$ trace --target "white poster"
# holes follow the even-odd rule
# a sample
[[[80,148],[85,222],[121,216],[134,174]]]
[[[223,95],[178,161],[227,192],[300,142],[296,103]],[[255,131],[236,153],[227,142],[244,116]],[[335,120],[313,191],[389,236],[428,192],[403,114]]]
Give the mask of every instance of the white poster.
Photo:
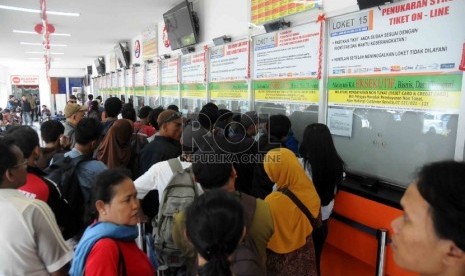
[[[134,86],[133,77],[133,73],[132,69],[126,69],[124,72],[125,78],[125,86],[128,87],[132,87]]]
[[[395,4],[385,5],[345,16],[329,20],[329,76],[383,74],[429,73],[457,71],[460,63],[465,40],[465,1],[427,0],[419,1],[405,1]],[[450,34],[453,29],[454,35]]]
[[[249,41],[237,41],[239,42],[230,43],[226,45],[217,46],[210,49],[210,81],[215,82],[230,81],[245,80],[248,78],[249,70]]]
[[[11,74],[10,79],[12,85],[39,85],[39,76],[31,75],[12,75]]]
[[[144,60],[152,59],[152,60],[156,59],[157,53],[157,32],[158,28],[156,24],[151,26],[147,27],[142,33],[143,60],[146,61]]]
[[[203,83],[205,78],[205,57],[203,52],[199,53],[187,55],[181,57],[181,67],[182,83]]]
[[[311,23],[274,33],[270,33],[258,36],[254,38],[254,71],[253,75],[256,80],[262,79],[293,78],[305,78],[317,76],[318,64],[320,29],[320,23]]]
[[[141,66],[137,66],[139,67],[134,67],[135,83],[135,86],[140,87],[140,86],[144,86],[144,68]]]
[[[111,87],[114,88],[118,87],[118,77],[117,73],[111,73]]]
[[[157,86],[158,74],[158,69],[157,62],[153,62],[146,65],[146,71],[145,78],[147,87],[148,86]]]
[[[125,85],[124,75],[124,71],[121,69],[117,71],[118,79],[118,87],[123,88]]]
[[[178,82],[178,58],[170,58],[172,59],[162,60],[161,63],[161,83],[162,85],[173,84],[177,84]]]
[[[328,120],[327,125],[330,130],[331,134],[336,135],[348,137],[352,137],[353,109],[345,109],[331,108],[331,106],[328,110]]]

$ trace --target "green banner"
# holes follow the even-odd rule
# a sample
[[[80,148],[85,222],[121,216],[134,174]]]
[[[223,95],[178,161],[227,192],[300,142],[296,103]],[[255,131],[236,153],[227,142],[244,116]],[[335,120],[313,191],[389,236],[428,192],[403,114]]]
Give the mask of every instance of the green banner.
[[[136,87],[134,88],[135,96],[145,96],[145,87]]]
[[[159,90],[158,86],[148,86],[146,87],[147,91],[147,96],[152,97],[157,97],[158,95]]]
[[[214,100],[222,99],[239,100],[248,100],[248,84],[244,82],[220,82],[216,83],[209,83],[210,87],[211,97]]]
[[[362,77],[354,77],[330,78],[328,81],[328,104],[338,106],[365,107],[386,108],[414,110],[436,110],[452,112],[458,112],[460,107],[462,79],[462,74],[442,74],[440,75],[425,75]]]
[[[164,97],[179,97],[178,90],[178,84],[171,84],[169,85],[161,85],[161,96]]]
[[[181,92],[182,98],[190,98],[205,99],[207,98],[206,85],[202,83],[194,83],[190,84],[182,84],[181,87]]]
[[[253,86],[254,87],[255,99],[258,101],[267,101],[274,102],[278,101],[306,103],[318,103],[319,99],[319,79],[290,79],[288,80],[278,80],[256,81]]]

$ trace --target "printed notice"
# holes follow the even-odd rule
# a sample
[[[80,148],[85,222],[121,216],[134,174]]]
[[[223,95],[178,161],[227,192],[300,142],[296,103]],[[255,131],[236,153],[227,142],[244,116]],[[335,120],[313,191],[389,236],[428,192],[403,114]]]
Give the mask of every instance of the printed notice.
[[[331,134],[336,135],[348,137],[352,137],[353,109],[346,109],[328,108],[328,127],[330,130]]]
[[[135,81],[135,86],[137,87],[144,86],[144,68],[139,66],[140,67],[134,67]]]
[[[254,71],[253,75],[255,80],[264,79],[303,78],[316,77],[318,66],[318,55],[320,31],[319,30],[319,24],[313,23],[285,30],[280,32],[261,35],[254,38]]]
[[[395,4],[385,5],[345,16],[337,17],[329,20],[329,64],[329,76],[379,74],[402,74],[417,73],[448,72],[457,71],[460,64],[463,44],[465,40],[465,25],[463,21],[465,6],[465,1],[429,0],[403,1]]]
[[[161,82],[163,85],[168,84],[174,84],[178,83],[178,58],[171,58],[173,59],[162,60],[160,65],[161,67]]]
[[[158,85],[157,80],[158,82],[158,63],[154,62],[146,65],[146,71],[145,75],[146,85],[149,86],[156,86]]]
[[[224,45],[213,47],[209,50],[210,56],[210,81],[215,82],[230,81],[245,80],[248,78],[249,60],[249,41],[239,41],[237,42],[231,43]]]
[[[186,55],[181,57],[181,69],[182,83],[203,83],[205,78],[205,60],[204,53],[197,53],[195,54]]]

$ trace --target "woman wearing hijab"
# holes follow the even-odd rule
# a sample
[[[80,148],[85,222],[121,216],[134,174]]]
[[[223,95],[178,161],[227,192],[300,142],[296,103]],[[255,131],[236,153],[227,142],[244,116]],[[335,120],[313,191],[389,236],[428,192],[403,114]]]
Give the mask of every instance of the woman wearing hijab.
[[[97,159],[101,161],[106,164],[109,169],[113,168],[122,167],[127,167],[128,164],[131,157],[131,153],[130,142],[132,135],[133,129],[132,125],[128,120],[124,119],[118,119],[112,126],[102,142],[99,146],[98,149]]]
[[[276,148],[268,152],[265,157],[264,164],[264,168],[268,176],[276,185],[276,190],[267,196],[265,200],[269,205],[273,218],[275,231],[268,244],[267,269],[268,275],[296,275],[313,276],[318,275],[315,256],[313,240],[311,235],[314,227],[321,223],[320,204],[320,199],[312,182],[308,177],[299,162],[294,153],[287,149],[283,148]],[[303,204],[299,208],[290,196],[294,196]]]

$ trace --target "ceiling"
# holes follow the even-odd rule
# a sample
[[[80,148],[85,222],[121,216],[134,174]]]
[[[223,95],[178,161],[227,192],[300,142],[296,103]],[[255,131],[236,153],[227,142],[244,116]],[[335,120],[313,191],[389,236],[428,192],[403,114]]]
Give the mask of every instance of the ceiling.
[[[162,20],[162,14],[182,0],[134,0],[130,1],[120,0],[46,0],[46,6],[49,11],[71,12],[80,13],[79,17],[48,15],[49,24],[55,25],[55,33],[69,33],[71,37],[61,36],[50,36],[50,43],[68,45],[64,47],[51,47],[51,52],[64,53],[60,55],[51,55],[58,60],[52,61],[51,68],[63,68],[82,69],[92,64],[97,56],[101,56],[110,52],[119,40],[129,40],[139,34],[146,28]],[[18,66],[44,66],[43,55],[25,52],[43,52],[42,46],[21,45],[20,42],[42,43],[42,36],[38,34],[23,34],[13,33],[14,30],[34,31],[34,25],[41,23],[39,13],[32,13],[0,9],[0,65],[11,67]],[[40,10],[39,0],[0,0],[0,5],[5,5]]]

